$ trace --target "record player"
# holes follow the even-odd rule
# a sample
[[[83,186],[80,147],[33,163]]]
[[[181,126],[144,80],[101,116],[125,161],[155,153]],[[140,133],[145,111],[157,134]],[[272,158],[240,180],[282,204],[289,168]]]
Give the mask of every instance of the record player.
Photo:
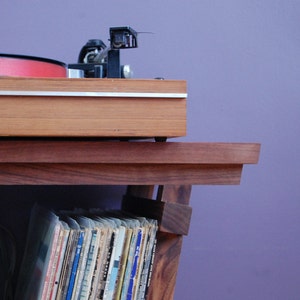
[[[184,136],[186,132],[186,82],[182,80],[132,79],[129,65],[120,65],[120,51],[137,47],[137,32],[130,27],[110,27],[109,47],[101,39],[90,39],[80,50],[77,62],[68,64],[51,59],[20,55],[0,54],[0,136],[17,137],[65,137],[144,138],[154,137],[161,140],[170,137]]]

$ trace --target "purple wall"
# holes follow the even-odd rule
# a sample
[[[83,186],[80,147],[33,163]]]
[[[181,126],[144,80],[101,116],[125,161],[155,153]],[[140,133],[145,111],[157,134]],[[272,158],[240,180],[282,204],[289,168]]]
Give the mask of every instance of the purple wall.
[[[189,236],[185,238],[178,278],[175,299],[205,300],[250,299],[260,300],[287,299],[299,299],[300,291],[300,135],[300,40],[299,29],[300,2],[293,0],[230,0],[144,1],[140,0],[128,1],[64,0],[40,1],[2,0],[0,11],[0,31],[1,41],[0,52],[34,55],[57,59],[68,63],[75,62],[81,46],[90,38],[108,39],[108,27],[129,25],[138,31],[150,31],[156,34],[139,34],[139,49],[122,51],[122,62],[132,64],[137,78],[151,78],[159,76],[172,79],[187,79],[189,88],[188,113],[188,136],[179,140],[190,141],[262,142],[261,160],[257,166],[245,166],[241,186],[194,186],[192,197],[193,217]]]

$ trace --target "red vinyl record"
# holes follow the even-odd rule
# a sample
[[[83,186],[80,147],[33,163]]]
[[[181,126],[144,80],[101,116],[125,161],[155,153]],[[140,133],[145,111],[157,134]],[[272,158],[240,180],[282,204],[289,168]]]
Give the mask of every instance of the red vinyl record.
[[[50,59],[31,56],[18,55],[10,54],[0,54],[0,76],[23,77],[63,77],[63,78],[67,77],[67,71],[65,63]]]

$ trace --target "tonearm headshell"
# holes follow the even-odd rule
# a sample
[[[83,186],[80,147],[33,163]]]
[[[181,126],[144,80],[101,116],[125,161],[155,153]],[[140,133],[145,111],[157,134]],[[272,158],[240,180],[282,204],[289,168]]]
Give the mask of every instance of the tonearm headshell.
[[[111,27],[109,31],[110,35],[110,46],[107,47],[103,41],[99,39],[91,39],[83,46],[79,54],[78,63],[68,65],[68,69],[82,70],[84,74],[84,77],[91,78],[127,78],[131,77],[130,65],[120,65],[120,50],[122,49],[137,48],[137,32],[130,27],[126,27]]]

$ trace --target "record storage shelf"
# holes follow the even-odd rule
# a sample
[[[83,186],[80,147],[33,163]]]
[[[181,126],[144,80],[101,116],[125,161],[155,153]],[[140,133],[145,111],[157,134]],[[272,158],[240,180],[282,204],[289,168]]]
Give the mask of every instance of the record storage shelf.
[[[157,237],[157,245],[150,289],[148,299],[156,300],[165,299],[173,299],[177,272],[182,244],[183,236],[188,234],[192,210],[189,204],[192,185],[235,185],[240,183],[242,171],[244,164],[257,164],[261,145],[254,143],[193,143],[167,142],[137,141],[112,141],[92,139],[58,139],[22,137],[7,138],[3,137],[0,140],[0,185],[127,185],[127,191],[122,201],[123,209],[149,217],[159,219],[159,229]]]

